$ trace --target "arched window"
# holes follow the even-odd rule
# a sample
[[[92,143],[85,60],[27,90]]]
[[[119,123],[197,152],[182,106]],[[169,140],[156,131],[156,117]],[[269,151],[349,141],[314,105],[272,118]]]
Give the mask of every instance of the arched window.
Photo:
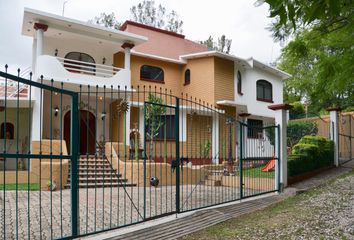
[[[11,123],[7,122],[3,122],[1,125],[1,129],[0,138],[3,139],[14,139],[14,125]]]
[[[262,101],[271,102],[273,101],[272,88],[272,84],[269,82],[265,80],[258,80],[256,84],[257,86],[257,100]]]
[[[160,82],[164,83],[164,72],[161,68],[153,66],[146,65],[142,65],[140,69],[140,79],[143,80],[153,81]]]
[[[66,54],[65,59],[70,59],[64,61],[64,66],[68,71],[77,73],[92,74],[96,71],[94,58],[89,55],[85,53],[75,52],[68,52],[70,53]],[[74,61],[69,61],[72,60]]]
[[[190,84],[190,77],[191,79],[190,69],[188,69],[185,71],[184,82],[185,85]]]
[[[242,95],[243,95],[242,90],[242,79],[241,72],[239,71],[237,71],[237,92]]]

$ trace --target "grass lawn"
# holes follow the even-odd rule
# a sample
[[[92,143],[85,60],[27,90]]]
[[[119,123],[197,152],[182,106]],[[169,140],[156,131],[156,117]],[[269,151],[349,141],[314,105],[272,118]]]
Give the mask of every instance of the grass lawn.
[[[273,169],[273,171],[266,172],[262,172],[262,170],[263,166],[260,167],[244,169],[243,172],[243,176],[247,177],[262,178],[274,178],[275,173]],[[237,177],[239,174],[239,172],[237,172]]]
[[[29,185],[26,183],[19,183],[17,186],[18,191],[27,191],[29,189],[31,191],[35,191],[40,189],[39,183],[30,183]],[[5,184],[5,190],[16,190],[16,185],[17,184]],[[3,191],[4,187],[4,184],[0,184],[0,191]]]
[[[262,210],[242,216],[208,228],[182,238],[186,240],[205,239],[307,239],[354,239],[354,217],[351,213],[354,202],[352,193],[354,192],[354,170],[320,187],[311,190],[302,194],[296,195],[276,204],[270,206]]]

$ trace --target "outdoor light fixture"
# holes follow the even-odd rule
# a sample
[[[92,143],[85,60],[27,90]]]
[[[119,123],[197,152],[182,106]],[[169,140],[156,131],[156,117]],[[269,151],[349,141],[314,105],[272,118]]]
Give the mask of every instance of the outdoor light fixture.
[[[59,108],[56,106],[54,109],[54,116],[57,117],[59,112]]]
[[[105,64],[106,63],[106,59],[107,58],[103,57],[102,62],[102,64]]]
[[[55,56],[59,55],[58,54],[58,49],[55,49]]]
[[[101,119],[104,120],[106,116],[106,112],[102,112],[101,115]]]

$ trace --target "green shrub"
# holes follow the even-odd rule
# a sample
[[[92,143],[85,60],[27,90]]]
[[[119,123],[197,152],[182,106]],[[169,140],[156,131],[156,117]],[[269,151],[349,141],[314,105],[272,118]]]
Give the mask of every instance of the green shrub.
[[[333,142],[319,136],[304,136],[293,148],[291,153],[288,157],[288,172],[289,176],[295,176],[299,175],[327,166],[333,165],[334,159],[334,146]]]
[[[291,121],[288,123],[287,132],[287,146],[291,148],[296,144],[297,144],[302,137],[306,135],[316,135],[318,132],[317,124],[316,122],[308,121]]]
[[[301,102],[297,101],[299,102],[294,102],[290,104],[293,107],[290,109],[289,116],[290,114],[290,119],[295,119],[299,116],[303,116],[305,114],[305,110],[304,106]]]

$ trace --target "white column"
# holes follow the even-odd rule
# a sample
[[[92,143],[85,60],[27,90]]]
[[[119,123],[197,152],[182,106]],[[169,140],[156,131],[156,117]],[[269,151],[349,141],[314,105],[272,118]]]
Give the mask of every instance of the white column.
[[[134,44],[129,43],[125,43],[121,46],[124,50],[125,55],[124,60],[124,69],[130,70],[131,60],[131,50],[134,46]]]
[[[326,110],[330,112],[330,138],[334,143],[334,164],[337,168],[339,165],[339,113],[339,109],[337,108],[331,108]]]
[[[180,142],[186,142],[187,138],[187,113],[185,109],[184,111],[182,107],[180,107],[179,118],[179,138]]]
[[[128,102],[130,106],[129,107],[127,113],[126,111],[125,120],[125,124],[126,134],[125,139],[126,137],[126,145],[129,146],[130,144],[130,120],[131,110],[131,106],[130,97],[127,97],[126,101]]]
[[[36,51],[37,47],[37,41],[34,37],[33,39],[32,48],[32,73],[35,74],[36,63],[37,49]]]
[[[267,107],[275,111],[275,124],[279,126],[280,135],[276,132],[276,146],[275,147],[276,155],[279,155],[278,158],[281,161],[276,161],[275,172],[275,190],[279,184],[278,180],[280,174],[280,179],[281,189],[287,186],[288,180],[287,157],[287,110],[291,108],[291,106],[286,104],[280,104],[278,105],[274,105]],[[280,173],[279,170],[279,165],[280,163]],[[280,138],[277,137],[280,136]]]
[[[35,45],[37,45],[36,50],[36,55],[37,57],[43,54],[43,46],[44,30],[42,29],[37,29],[36,32],[36,40],[37,44]]]
[[[145,128],[144,125],[145,125],[144,118],[144,107],[143,107],[139,109],[139,125],[140,141],[140,146],[143,147],[144,145],[145,138],[144,133]]]
[[[219,164],[219,157],[220,159],[219,150],[219,115],[220,114],[216,113],[214,115],[213,113],[212,131],[212,158],[213,164]]]
[[[33,88],[34,101],[32,109],[32,141],[35,140],[40,140],[43,134],[43,114],[52,114],[51,108],[48,113],[43,110],[43,101],[44,101],[43,97],[44,97],[41,91],[41,89],[37,88]],[[47,25],[37,23],[33,26],[36,31],[36,38],[33,43],[33,45],[35,44],[33,51],[35,51],[35,61],[37,61],[39,56],[43,54],[43,47],[44,41],[43,43],[44,33],[48,27]],[[35,71],[34,79],[38,81],[40,81],[40,76],[41,74],[39,72]]]
[[[124,60],[124,67],[125,69],[129,69],[130,70],[131,54],[131,49],[127,47],[124,50],[125,55]]]

